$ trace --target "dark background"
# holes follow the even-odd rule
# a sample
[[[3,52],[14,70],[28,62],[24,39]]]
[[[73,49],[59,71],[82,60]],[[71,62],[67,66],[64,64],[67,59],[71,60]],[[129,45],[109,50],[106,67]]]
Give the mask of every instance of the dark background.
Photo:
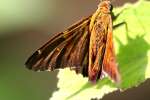
[[[47,100],[56,89],[57,91],[57,82],[58,80],[56,76],[58,71],[50,72],[43,72],[37,73],[29,70],[25,68],[24,64],[29,55],[49,39],[51,33],[54,33],[62,31],[70,25],[83,17],[87,16],[91,14],[96,10],[97,6],[99,0],[1,0],[0,3],[0,69],[1,67],[0,74],[0,100]],[[108,95],[104,96],[103,100],[149,100],[150,96],[150,79],[143,84],[139,87],[130,89],[122,93],[118,91]],[[114,7],[118,6],[122,6],[123,4],[128,2],[129,0],[113,0]],[[135,0],[130,0],[130,2],[134,3]]]

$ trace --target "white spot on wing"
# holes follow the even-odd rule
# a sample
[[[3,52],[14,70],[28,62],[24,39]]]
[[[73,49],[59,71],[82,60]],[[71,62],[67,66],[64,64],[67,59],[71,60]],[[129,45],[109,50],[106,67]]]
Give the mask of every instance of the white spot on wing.
[[[39,53],[37,54],[41,54],[42,53],[41,50],[36,51]]]

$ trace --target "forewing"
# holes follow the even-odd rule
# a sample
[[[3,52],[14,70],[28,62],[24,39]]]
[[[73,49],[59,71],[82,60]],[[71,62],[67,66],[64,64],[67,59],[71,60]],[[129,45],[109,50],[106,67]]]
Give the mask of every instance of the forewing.
[[[84,60],[88,56],[84,56],[88,54],[88,49],[89,35],[89,25],[91,17],[91,16],[88,17],[78,22],[67,29],[66,31],[59,33],[56,34],[52,37],[50,39],[47,43],[40,48],[34,53],[29,58],[25,64],[27,68],[37,71],[38,70],[42,71],[47,70],[51,70],[59,68],[70,67],[78,72],[77,68],[79,67],[81,70],[82,68],[83,63],[84,65],[88,63],[88,60],[85,64]]]
[[[111,18],[110,20],[109,24],[110,23],[108,27],[108,32],[107,37],[106,48],[104,56],[103,65],[103,71],[109,75],[107,76],[111,76],[109,77],[116,82],[120,82],[121,78],[120,80],[120,75],[118,69],[115,55],[113,41],[112,28],[112,24],[111,20],[112,22]]]

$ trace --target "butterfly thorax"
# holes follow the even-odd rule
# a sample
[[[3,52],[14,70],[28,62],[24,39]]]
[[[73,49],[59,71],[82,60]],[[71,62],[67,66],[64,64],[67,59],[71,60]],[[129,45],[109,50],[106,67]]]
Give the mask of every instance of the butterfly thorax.
[[[91,19],[90,26],[90,31],[91,31],[96,21],[100,16],[105,15],[110,15],[112,10],[112,6],[110,1],[108,0],[103,0],[103,2],[102,0],[98,6],[98,9],[96,11],[93,15]]]

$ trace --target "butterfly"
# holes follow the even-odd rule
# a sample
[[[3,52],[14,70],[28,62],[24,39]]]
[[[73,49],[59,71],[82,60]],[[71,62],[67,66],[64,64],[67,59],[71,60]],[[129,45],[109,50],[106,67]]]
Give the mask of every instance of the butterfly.
[[[52,71],[56,69],[64,68],[68,67],[72,70],[75,70],[76,73],[81,73],[84,77],[88,77],[90,81],[95,82],[107,75],[112,80],[115,82],[119,82],[121,78],[120,79],[120,74],[118,68],[114,50],[113,39],[112,26],[112,6],[110,1],[108,0],[101,0],[95,13],[92,15],[79,21],[71,26],[63,32],[57,33],[50,37],[49,41],[32,54],[28,59],[25,64],[27,68],[36,71]]]

